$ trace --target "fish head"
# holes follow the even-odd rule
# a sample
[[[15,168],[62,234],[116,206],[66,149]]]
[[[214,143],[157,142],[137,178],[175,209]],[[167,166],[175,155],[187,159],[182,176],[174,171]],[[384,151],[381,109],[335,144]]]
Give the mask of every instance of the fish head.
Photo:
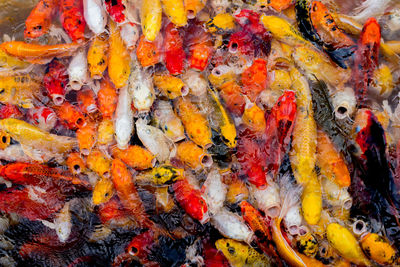
[[[134,237],[130,243],[128,245],[126,249],[126,252],[130,254],[131,256],[138,257],[139,259],[144,257],[150,252],[149,247],[154,241],[154,236],[152,231],[150,230],[149,230],[145,232]]]
[[[257,24],[259,23],[260,15],[256,12],[252,10],[247,9],[243,9],[241,10],[236,15],[235,13],[235,18],[238,23],[243,27],[247,24],[249,23],[252,24]]]
[[[39,107],[37,108],[33,108],[28,111],[28,117],[30,122],[36,126],[44,130],[49,131],[54,128],[55,125],[57,121],[57,117],[54,111],[51,109],[47,107]]]
[[[101,178],[97,183],[93,191],[92,200],[94,205],[97,205],[105,203],[110,200],[113,195],[113,188],[114,190],[113,184],[111,180],[107,178]]]
[[[218,87],[230,81],[234,80],[236,76],[233,70],[230,66],[224,65],[219,65],[213,69],[208,77],[208,78],[212,85]]]
[[[233,54],[239,52],[243,54],[247,54],[252,53],[254,49],[252,41],[252,38],[248,32],[244,31],[239,31],[231,35],[228,45],[229,52]]]
[[[225,257],[229,260],[230,263],[239,263],[243,262],[242,259],[246,258],[247,255],[244,253],[246,253],[243,248],[245,246],[241,244],[241,243],[231,239],[220,239],[216,241],[215,245],[217,249],[223,253]]]
[[[361,43],[365,45],[372,44],[380,44],[381,35],[381,31],[379,23],[377,22],[375,18],[371,17],[365,22],[360,38]]]

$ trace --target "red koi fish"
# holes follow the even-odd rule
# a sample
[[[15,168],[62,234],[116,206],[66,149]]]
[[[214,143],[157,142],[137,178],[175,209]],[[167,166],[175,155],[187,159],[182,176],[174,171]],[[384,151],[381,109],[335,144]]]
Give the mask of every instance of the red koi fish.
[[[368,86],[372,80],[374,71],[378,67],[379,50],[380,46],[381,32],[380,27],[378,23],[375,18],[369,18],[364,25],[360,37],[358,41],[358,47],[355,53],[354,67],[352,77],[353,75],[353,80],[358,106],[363,107],[365,106],[367,90]]]
[[[24,38],[26,39],[30,38],[34,39],[40,37],[48,32],[51,22],[52,17],[57,9],[57,0],[40,0],[36,6],[31,12],[25,22]]]
[[[84,39],[84,32],[86,24],[83,13],[83,4],[82,0],[61,0],[60,5],[61,21],[64,29],[71,38],[73,42],[74,41],[80,40]]]
[[[103,204],[99,205],[99,209],[98,212],[100,219],[103,224],[111,224],[115,221],[118,221],[127,218],[129,214],[129,210],[125,209],[117,196],[113,196],[110,200]]]
[[[207,212],[208,208],[206,202],[202,196],[200,190],[195,189],[193,185],[191,185],[187,179],[182,179],[184,180],[179,180],[174,183],[172,187],[175,194],[175,198],[181,207],[193,218],[199,220],[202,224],[208,221],[209,217]]]
[[[45,74],[43,78],[43,84],[48,94],[53,101],[54,104],[58,106],[64,102],[65,96],[65,88],[68,83],[68,77],[67,70],[64,64],[62,64],[59,60],[55,59],[50,62],[48,66]]]
[[[23,115],[16,105],[8,104],[7,104],[0,107],[0,119],[13,118],[21,118]]]
[[[78,91],[77,95],[77,99],[78,105],[80,109],[84,114],[89,115],[97,111],[98,110],[97,103],[96,95],[93,91],[93,90],[89,88],[85,88]]]
[[[249,32],[243,30],[233,33],[230,37],[230,39],[228,44],[228,48],[230,53],[235,53],[239,52],[241,54],[245,55],[249,55],[253,54],[255,49],[252,36]]]
[[[266,176],[266,157],[265,152],[262,148],[264,145],[264,140],[260,140],[259,136],[255,135],[250,129],[246,128],[240,130],[238,134],[237,151],[236,155],[241,167],[241,171],[240,174],[244,174],[249,182],[259,188],[263,188],[267,185]]]
[[[0,211],[7,213],[16,213],[21,216],[30,220],[39,220],[48,218],[52,214],[56,212],[62,208],[64,204],[64,200],[62,196],[57,192],[59,190],[45,190],[40,188],[32,187],[26,187],[20,190],[15,187],[12,187],[7,189],[0,192]]]
[[[272,234],[269,226],[260,212],[256,209],[249,203],[246,201],[242,201],[240,205],[243,218],[245,221],[256,235],[257,238],[256,241],[260,249],[268,255],[278,259],[278,256],[273,243],[272,238]]]
[[[178,28],[175,27],[173,23],[169,23],[166,29],[165,34],[164,42],[165,54],[165,63],[166,67],[170,74],[175,75],[182,74],[184,68],[184,64],[186,55],[183,49],[183,39]]]
[[[252,102],[254,102],[258,96],[267,86],[268,81],[267,64],[266,60],[259,58],[254,60],[253,64],[242,73],[241,81],[243,86],[242,87],[242,92],[247,95]]]
[[[34,185],[40,186],[47,190],[55,186],[60,189],[63,193],[79,190],[90,190],[91,186],[88,182],[78,178],[78,177],[72,175],[70,172],[40,164],[22,163],[11,163],[0,167],[0,176],[9,181],[16,184],[27,185]]]
[[[114,260],[112,266],[115,267],[120,266],[124,262],[130,262],[135,259],[139,259],[140,263],[146,266],[158,266],[158,263],[152,262],[147,259],[147,257],[154,242],[154,236],[153,231],[149,230],[136,236],[135,236],[125,249],[124,253],[117,256]]]
[[[272,37],[266,29],[260,22],[260,14],[251,10],[244,9],[240,11],[240,13],[235,15],[236,20],[241,26],[244,32],[251,34],[252,42],[257,50],[259,47],[263,53],[267,56],[269,55],[271,47],[270,42]]]
[[[213,48],[211,38],[209,34],[204,31],[202,27],[196,24],[192,24],[187,28],[185,37],[186,41],[185,43],[189,44],[189,60],[190,68],[202,71],[208,66],[209,62],[212,57],[213,52]]]
[[[289,146],[293,129],[297,108],[295,94],[293,91],[285,91],[285,93],[277,100],[270,113],[265,112],[266,125],[265,138],[266,136],[265,149],[265,153],[267,156],[267,164],[268,170],[272,177],[275,177],[278,171],[284,156]]]
[[[126,18],[124,12],[126,8],[122,2],[122,0],[105,0],[105,6],[108,13],[113,20],[117,23],[121,23],[125,22]]]

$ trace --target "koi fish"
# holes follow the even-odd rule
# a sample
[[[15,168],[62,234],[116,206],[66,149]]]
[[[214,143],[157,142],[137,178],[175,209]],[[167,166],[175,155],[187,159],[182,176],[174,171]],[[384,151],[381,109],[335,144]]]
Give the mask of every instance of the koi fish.
[[[88,75],[88,70],[87,55],[85,50],[79,49],[76,53],[72,58],[69,65],[67,70],[69,78],[69,84],[72,90],[80,90],[83,85],[87,83],[89,78]]]
[[[365,105],[368,86],[371,82],[373,77],[374,70],[378,67],[379,51],[381,35],[379,23],[374,18],[370,18],[365,23],[358,42],[358,47],[355,54],[354,66],[352,75],[355,88],[356,96],[358,105],[362,107]]]
[[[84,16],[84,18],[89,28],[94,34],[98,35],[104,32],[105,31],[105,27],[107,24],[107,15],[105,10],[104,9],[103,4],[101,0],[83,0]]]
[[[107,52],[109,48],[109,45],[107,40],[104,35],[99,35],[94,38],[94,39],[91,44],[88,51],[87,58],[87,62],[90,73],[91,78],[95,79],[99,79],[103,77],[103,74],[108,65],[108,57]]]
[[[196,96],[200,96],[205,95],[206,91],[207,93],[208,82],[207,82],[202,74],[196,71],[188,69],[185,73],[183,73],[181,77],[186,86],[189,88],[189,93],[192,95]]]
[[[245,223],[241,217],[236,214],[229,211],[225,208],[223,208],[211,218],[211,223],[223,236],[239,241],[243,241],[249,244],[253,240],[254,234]]]
[[[241,88],[235,81],[231,81],[224,84],[220,87],[220,95],[222,99],[227,107],[228,111],[232,112],[235,116],[240,116],[244,113],[245,107],[246,102]]]
[[[151,0],[144,2],[142,2],[140,16],[141,14],[141,20],[142,30],[143,34],[148,41],[153,42],[158,35],[161,28],[162,16],[162,8],[160,0]]]
[[[161,0],[161,1],[163,5],[163,9],[165,14],[169,19],[169,20],[178,27],[186,26],[187,22],[187,16],[184,4],[184,0]]]
[[[135,145],[131,145],[133,146],[127,146],[129,147],[124,150],[122,150],[116,147],[112,147],[112,154],[115,158],[119,158],[120,159],[126,164],[132,168],[136,169],[137,170],[144,170],[153,167],[154,163],[154,155],[148,150],[142,147]]]
[[[28,120],[34,125],[45,131],[49,131],[54,128],[57,122],[57,116],[55,112],[51,109],[47,107],[40,107],[29,109],[28,114]]]
[[[254,102],[261,91],[265,90],[268,82],[267,63],[264,59],[258,58],[253,61],[253,64],[242,73],[241,81],[243,85],[242,92],[247,95],[252,102]]]
[[[120,24],[124,23],[126,21],[126,17],[124,13],[124,12],[126,8],[122,0],[106,0],[104,1],[106,9],[111,18],[117,23]]]
[[[100,89],[97,94],[98,106],[99,109],[104,119],[105,118],[111,118],[113,115],[116,109],[118,101],[118,95],[112,83],[107,79],[103,79],[100,85]]]
[[[97,135],[97,139],[98,143],[100,146],[109,144],[113,142],[114,138],[114,124],[112,120],[110,119],[105,118],[99,123]]]
[[[254,105],[249,108],[245,108],[242,118],[243,124],[250,128],[250,129],[256,133],[263,133],[266,129],[265,111],[256,105]]]
[[[77,189],[82,190],[90,190],[91,188],[90,184],[86,181],[72,175],[70,172],[40,164],[22,163],[11,163],[1,167],[0,170],[1,176],[7,180],[12,182],[16,184],[27,185],[40,185],[43,189],[48,190],[55,186],[62,192],[67,193],[75,192]]]
[[[125,45],[129,51],[131,51],[135,49],[137,41],[138,41],[140,35],[139,32],[139,26],[136,24],[129,22],[122,25],[121,26],[120,30],[121,34],[121,38],[123,39]]]
[[[281,202],[279,194],[279,186],[275,183],[269,183],[267,187],[263,189],[259,189],[253,186],[250,187],[249,191],[254,200],[253,204],[254,203],[257,208],[265,213],[265,215],[271,218],[274,218],[278,216],[281,209]]]
[[[183,174],[184,170],[183,169],[179,169],[173,166],[166,164],[155,167],[150,171],[143,172],[137,175],[136,174],[135,180],[138,184],[149,183],[153,184],[154,185],[161,185],[170,184],[183,179]]]
[[[56,10],[58,5],[57,1],[53,0],[40,0],[32,11],[28,17],[25,22],[25,26],[24,35],[25,39],[32,38],[36,38],[40,37],[48,32],[50,27],[52,17]]]
[[[178,144],[177,145],[176,157],[182,162],[189,167],[193,169],[198,169],[202,167],[210,167],[213,163],[211,155],[207,154],[208,153],[201,148],[197,146],[194,142],[190,141],[185,141]]]
[[[24,108],[33,108],[33,100],[40,96],[40,82],[33,77],[29,74],[13,74],[15,75],[8,76],[0,75],[0,102],[7,104],[17,105]]]
[[[96,125],[95,125],[91,123],[79,128],[76,132],[76,137],[77,139],[80,152],[83,155],[89,155],[92,149],[95,145],[97,140],[96,135]]]
[[[350,174],[344,160],[333,144],[328,137],[323,131],[319,130],[317,134],[317,164],[320,168],[321,174],[341,187],[346,187],[350,186],[351,181]]]
[[[115,258],[113,262],[113,266],[120,266],[124,262],[128,262],[138,258],[141,264],[148,266],[151,264],[147,257],[150,252],[150,250],[154,243],[154,233],[150,230],[135,236],[126,247],[124,253],[120,254]]]
[[[46,89],[48,94],[52,99],[54,104],[58,106],[64,102],[65,96],[65,88],[69,82],[67,71],[67,69],[63,63],[56,59],[54,59],[49,63],[45,74],[43,78],[43,84]]]
[[[238,177],[237,173],[232,173],[231,176],[231,181],[229,185],[226,197],[227,202],[231,204],[234,204],[239,203],[244,200],[247,200],[249,196],[249,191],[247,187],[246,186],[245,182],[238,178]]]
[[[189,56],[188,60],[191,68],[199,71],[203,71],[207,66],[212,56],[213,50],[212,43],[209,34],[203,30],[200,26],[195,24],[190,24],[186,31],[185,40],[189,45],[190,43],[189,50]]]
[[[113,197],[114,193],[114,186],[112,180],[108,177],[102,176],[97,182],[93,190],[92,197],[92,203],[95,205],[99,205],[107,202]]]
[[[87,167],[95,172],[101,177],[106,177],[106,178],[110,177],[110,170],[111,162],[110,158],[99,150],[98,149],[94,149],[88,154],[87,161]]]
[[[187,178],[176,181],[172,186],[174,192],[175,198],[179,204],[189,215],[195,219],[200,221],[202,224],[206,223],[209,219],[207,203],[201,195],[201,192],[192,185],[189,182]]]
[[[48,151],[54,153],[64,153],[69,151],[77,145],[76,139],[71,137],[54,135],[44,131],[39,128],[18,119],[9,118],[7,119],[0,120],[0,129],[8,133],[12,138],[20,143],[24,146],[33,148],[33,149],[41,151]]]
[[[60,6],[61,20],[63,27],[73,41],[84,40],[84,31],[86,23],[83,12],[83,4],[82,0],[61,0],[59,4]]]
[[[196,17],[197,13],[201,11],[204,7],[207,1],[203,0],[184,0],[185,12],[186,10],[187,17],[188,19],[192,19]]]
[[[365,254],[367,256],[372,259],[379,264],[384,265],[390,265],[397,264],[399,258],[397,252],[390,244],[386,238],[375,233],[369,233],[360,239],[360,243],[361,247]]]
[[[78,91],[77,96],[77,100],[79,109],[86,115],[90,116],[92,114],[98,111],[96,95],[93,91],[93,90],[89,88],[85,88]]]
[[[87,122],[84,116],[80,110],[75,106],[71,104],[68,102],[64,102],[59,106],[54,106],[53,108],[55,111],[61,123],[71,129],[77,129],[85,126]]]
[[[136,56],[142,67],[145,67],[154,65],[160,62],[161,60],[161,51],[160,46],[162,43],[162,38],[159,34],[158,36],[153,42],[147,41],[144,35],[142,35],[139,40],[139,42],[136,51]]]
[[[239,267],[259,266],[263,266],[267,267],[269,266],[273,266],[269,258],[265,255],[261,254],[254,249],[247,245],[232,239],[220,239],[216,241],[215,245],[218,250],[222,252],[232,266]]]
[[[44,191],[39,188],[31,187],[33,188],[26,187],[21,190],[14,187],[12,187],[7,189],[0,192],[0,209],[2,212],[11,213],[13,212],[18,214],[21,216],[33,221],[36,220],[46,219],[52,214],[56,212],[63,207],[63,198],[59,198],[55,197],[54,191]],[[33,195],[35,197],[30,197]]]
[[[159,74],[154,74],[153,79],[154,85],[158,88],[161,93],[170,99],[175,99],[175,98],[187,95],[189,90],[188,89],[180,78],[170,75],[161,73]]]
[[[74,54],[74,53],[82,44],[74,42],[65,44],[46,45],[42,45],[17,41],[12,41],[8,42],[4,42],[0,45],[0,49],[4,51],[9,55],[16,57],[22,60],[30,62],[36,64],[45,64],[52,60],[55,57],[68,57]]]
[[[128,90],[127,86],[125,86],[120,89],[118,100],[117,108],[116,108],[114,125],[115,131],[115,135],[118,146],[121,150],[127,148],[129,141],[134,130],[133,125],[133,113],[131,107],[131,97]]]
[[[139,227],[146,228],[150,228],[154,227],[154,223],[149,219],[147,215],[134,183],[131,175],[129,171],[123,162],[119,159],[113,159],[111,169],[112,174],[111,175],[114,186],[118,196],[121,202],[126,209],[129,210],[134,219]]]
[[[181,120],[190,139],[198,145],[204,148],[208,147],[212,144],[211,135],[211,129],[208,122],[205,117],[201,114],[199,109],[186,97],[176,99],[178,100],[175,103],[175,108],[177,113]]]
[[[166,101],[159,100],[156,104],[153,115],[157,126],[164,132],[166,136],[172,140],[172,141],[177,142],[185,138],[184,129],[183,125],[181,121],[174,111],[170,103]]]
[[[219,34],[232,32],[235,28],[235,20],[233,16],[231,14],[227,13],[221,13],[223,14],[218,14],[206,22],[206,26],[209,32]]]
[[[184,69],[184,62],[186,58],[186,55],[183,49],[183,39],[178,28],[175,28],[174,24],[171,23],[166,27],[164,40],[165,56],[165,64],[167,69],[171,75],[175,75],[182,74]]]
[[[121,37],[116,24],[112,21],[110,21],[110,32],[111,32],[109,40],[109,51],[108,72],[110,79],[113,83],[117,89],[118,89],[126,85],[130,74],[130,56],[126,47]]]
[[[358,265],[369,266],[371,265],[371,262],[367,259],[358,243],[356,239],[348,229],[336,223],[332,223],[328,225],[326,230],[327,238],[329,242],[341,256],[350,261]]]
[[[316,174],[314,170],[316,161],[316,149],[317,145],[316,141],[317,133],[317,128],[313,116],[312,102],[311,93],[307,81],[296,69],[292,69],[291,74],[293,83],[292,88],[296,92],[297,104],[297,112],[295,124],[293,131],[293,135],[292,148],[289,154],[294,176],[299,184],[303,184],[304,188],[302,196],[302,205],[303,215],[306,221],[310,224],[315,224],[319,221],[322,208],[322,195],[319,182]]]
[[[218,213],[218,212],[222,207],[224,203],[226,195],[227,190],[227,186],[222,182],[222,178],[220,174],[218,169],[212,169],[208,174],[207,178],[201,187],[202,195],[205,200],[207,204],[209,214],[212,216]]]
[[[82,158],[79,154],[79,153],[74,152],[76,153],[70,153],[67,158],[66,163],[70,172],[76,175],[81,174],[79,173],[85,172],[86,168],[85,162],[84,162]]]

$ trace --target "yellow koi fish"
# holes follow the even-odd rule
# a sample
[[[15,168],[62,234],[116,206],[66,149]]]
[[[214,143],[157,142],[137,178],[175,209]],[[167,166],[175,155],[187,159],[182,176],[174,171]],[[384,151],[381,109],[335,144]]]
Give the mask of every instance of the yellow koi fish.
[[[109,40],[110,43],[109,48],[109,56],[108,73],[111,80],[116,88],[121,88],[126,85],[130,74],[130,63],[131,59],[127,49],[120,35],[117,25],[112,21],[110,21],[110,26],[111,34]]]
[[[151,42],[155,40],[161,28],[162,16],[162,8],[160,0],[148,0],[146,1],[142,1],[141,12],[141,21],[142,29],[143,33],[147,40]]]
[[[39,95],[41,85],[40,81],[36,80],[29,74],[13,74],[9,76],[7,75],[0,75],[0,101],[1,103],[17,105],[24,108],[33,108],[33,99]]]

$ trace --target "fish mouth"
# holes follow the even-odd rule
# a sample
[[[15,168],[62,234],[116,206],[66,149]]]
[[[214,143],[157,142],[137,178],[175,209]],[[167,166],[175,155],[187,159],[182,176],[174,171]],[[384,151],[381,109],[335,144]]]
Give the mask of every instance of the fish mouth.
[[[56,94],[52,96],[53,103],[58,106],[60,106],[62,103],[63,105],[63,103],[65,99],[63,95]]]

